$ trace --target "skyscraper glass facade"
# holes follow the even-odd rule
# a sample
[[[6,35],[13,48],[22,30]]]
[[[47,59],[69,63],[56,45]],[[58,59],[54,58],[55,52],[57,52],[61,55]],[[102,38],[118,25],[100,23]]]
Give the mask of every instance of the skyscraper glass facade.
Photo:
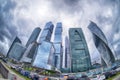
[[[53,26],[52,22],[48,22],[48,24],[47,22],[41,34],[39,41],[41,43],[43,41],[49,41],[50,42],[53,31],[54,25]]]
[[[67,36],[65,38],[65,68],[70,68],[71,65],[70,64],[71,61],[70,56],[70,51],[69,40]]]
[[[105,36],[101,30],[95,23],[91,21],[91,22],[88,27],[92,33],[93,35],[93,39],[96,47],[101,55],[102,60],[101,58],[103,66],[109,66],[113,65],[111,64],[115,62],[115,58],[108,44],[107,40]]]
[[[87,44],[85,39],[81,28],[70,28],[69,31],[69,35],[70,45],[70,49],[71,63],[71,72],[77,72],[86,71],[90,69],[91,67],[91,61],[88,49]]]
[[[26,47],[28,47],[30,43],[31,45],[32,42],[36,42],[37,39],[41,30],[38,26],[37,28],[35,28],[30,37],[28,41],[27,42]]]
[[[16,59],[14,60],[19,61],[22,57],[26,49],[26,48],[19,43],[15,43],[11,49],[9,53],[9,58]]]
[[[8,58],[10,54],[9,54],[12,48],[15,43],[21,43],[21,40],[16,36],[9,49],[7,55]]]
[[[62,23],[58,22],[60,23],[57,23],[55,31],[54,40],[55,53],[54,58],[55,59],[54,66],[58,69],[60,69],[62,66],[63,54],[62,41]]]
[[[35,57],[33,62],[33,66],[42,68],[47,69],[51,69],[51,67],[49,66],[53,65],[54,60],[53,62],[53,60],[54,48],[52,43],[51,42],[43,41],[38,47],[36,57]]]
[[[23,58],[22,56],[21,62],[27,62],[31,63],[31,61],[32,61],[34,56],[35,56],[38,45],[38,43],[36,42],[32,42],[27,48],[25,52],[24,53]]]
[[[47,22],[40,36],[39,42],[40,44],[38,46],[35,57],[33,58],[32,65],[38,67],[48,69],[50,69],[50,66],[54,65],[54,55],[53,55],[55,50],[54,49],[53,43],[50,42],[53,31],[54,25],[53,26],[52,22],[48,22],[48,24]]]

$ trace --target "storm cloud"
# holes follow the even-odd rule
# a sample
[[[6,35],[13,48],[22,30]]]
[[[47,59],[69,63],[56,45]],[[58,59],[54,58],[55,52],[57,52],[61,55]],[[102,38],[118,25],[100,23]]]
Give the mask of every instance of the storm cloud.
[[[15,22],[12,21],[14,16],[13,17],[13,13],[12,13],[16,6],[16,3],[10,0],[6,0],[5,2],[5,0],[1,0],[0,3],[0,48],[1,52],[6,53],[9,47],[10,43],[9,42],[13,39],[13,35],[14,37],[16,33],[17,35],[17,28],[16,25],[15,27],[13,23]]]
[[[119,25],[120,19],[119,15],[120,13],[120,1],[118,0],[58,0],[33,0],[1,0],[0,3],[0,40],[1,48],[3,48],[6,55],[6,53],[12,41],[16,35],[21,39],[24,45],[26,45],[25,44],[34,28],[39,26],[42,30],[46,22],[51,21],[55,24],[58,22],[62,22],[63,26],[63,42],[65,36],[68,35],[68,29],[72,27],[80,27],[82,28],[85,35],[86,40],[88,44],[89,49],[92,60],[92,61],[97,60],[95,59],[99,57],[99,54],[97,50],[94,45],[91,32],[88,30],[87,26],[89,25],[90,21],[91,20],[95,22],[100,28],[104,33],[109,43],[109,44],[113,51],[114,53],[114,49],[118,54],[119,52],[120,36],[119,37],[120,31],[120,23]]]

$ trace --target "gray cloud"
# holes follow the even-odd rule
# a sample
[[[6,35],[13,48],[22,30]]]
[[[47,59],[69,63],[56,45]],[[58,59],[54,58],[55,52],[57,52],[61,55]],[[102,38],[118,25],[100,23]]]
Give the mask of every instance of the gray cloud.
[[[4,53],[6,53],[8,49],[10,44],[9,44],[11,40],[12,42],[13,37],[17,34],[16,28],[18,28],[14,26],[12,21],[14,16],[12,15],[12,11],[15,9],[16,5],[16,3],[10,0],[4,1],[6,0],[1,0],[0,3],[0,46],[1,44],[0,49],[4,49],[1,51]]]

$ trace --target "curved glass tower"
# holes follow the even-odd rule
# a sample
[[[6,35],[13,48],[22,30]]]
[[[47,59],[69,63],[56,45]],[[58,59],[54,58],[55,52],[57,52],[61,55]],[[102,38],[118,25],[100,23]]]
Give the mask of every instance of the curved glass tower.
[[[91,22],[88,27],[92,33],[93,35],[93,39],[96,47],[101,55],[101,58],[103,66],[110,66],[113,65],[111,64],[115,62],[115,58],[110,48],[109,48],[107,40],[104,34],[97,25],[93,22]]]

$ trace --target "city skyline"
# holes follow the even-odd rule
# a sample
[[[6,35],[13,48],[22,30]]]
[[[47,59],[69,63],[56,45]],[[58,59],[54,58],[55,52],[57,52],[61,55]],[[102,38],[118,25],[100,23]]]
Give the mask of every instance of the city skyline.
[[[59,2],[55,1],[57,0],[51,1],[47,1],[49,0],[43,1],[39,1],[37,0],[33,2],[32,1],[28,1],[26,0],[26,2],[22,1],[15,1],[10,0],[6,1],[2,0],[0,3],[1,15],[2,15],[1,20],[5,23],[1,23],[0,32],[0,48],[5,55],[7,53],[11,43],[16,35],[18,35],[23,42],[24,46],[25,45],[28,39],[31,34],[30,34],[35,27],[40,26],[41,29],[43,29],[45,23],[49,21],[52,21],[54,24],[58,22],[62,22],[63,24],[63,39],[65,35],[69,33],[65,32],[71,27],[76,27],[80,26],[83,30],[83,33],[85,33],[86,40],[88,44],[88,47],[90,51],[90,54],[92,58],[92,60],[96,60],[95,58],[99,56],[97,49],[95,49],[95,47],[93,44],[91,35],[92,35],[88,29],[87,28],[89,21],[90,20],[94,21],[105,34],[106,37],[108,41],[113,47],[117,54],[118,55],[120,44],[120,37],[119,35],[120,31],[119,24],[118,22],[120,21],[119,16],[118,14],[120,13],[119,6],[120,8],[119,0],[112,1],[107,0],[105,1],[103,0],[99,1],[95,1],[91,0],[91,2],[89,2],[89,0],[84,1],[84,0],[79,1],[75,0],[76,1],[66,0],[62,0]],[[65,6],[60,6],[63,5]],[[4,6],[3,4],[4,2]],[[32,6],[31,4],[32,2]],[[72,8],[71,6],[72,4]],[[102,8],[101,6],[102,4]]]

